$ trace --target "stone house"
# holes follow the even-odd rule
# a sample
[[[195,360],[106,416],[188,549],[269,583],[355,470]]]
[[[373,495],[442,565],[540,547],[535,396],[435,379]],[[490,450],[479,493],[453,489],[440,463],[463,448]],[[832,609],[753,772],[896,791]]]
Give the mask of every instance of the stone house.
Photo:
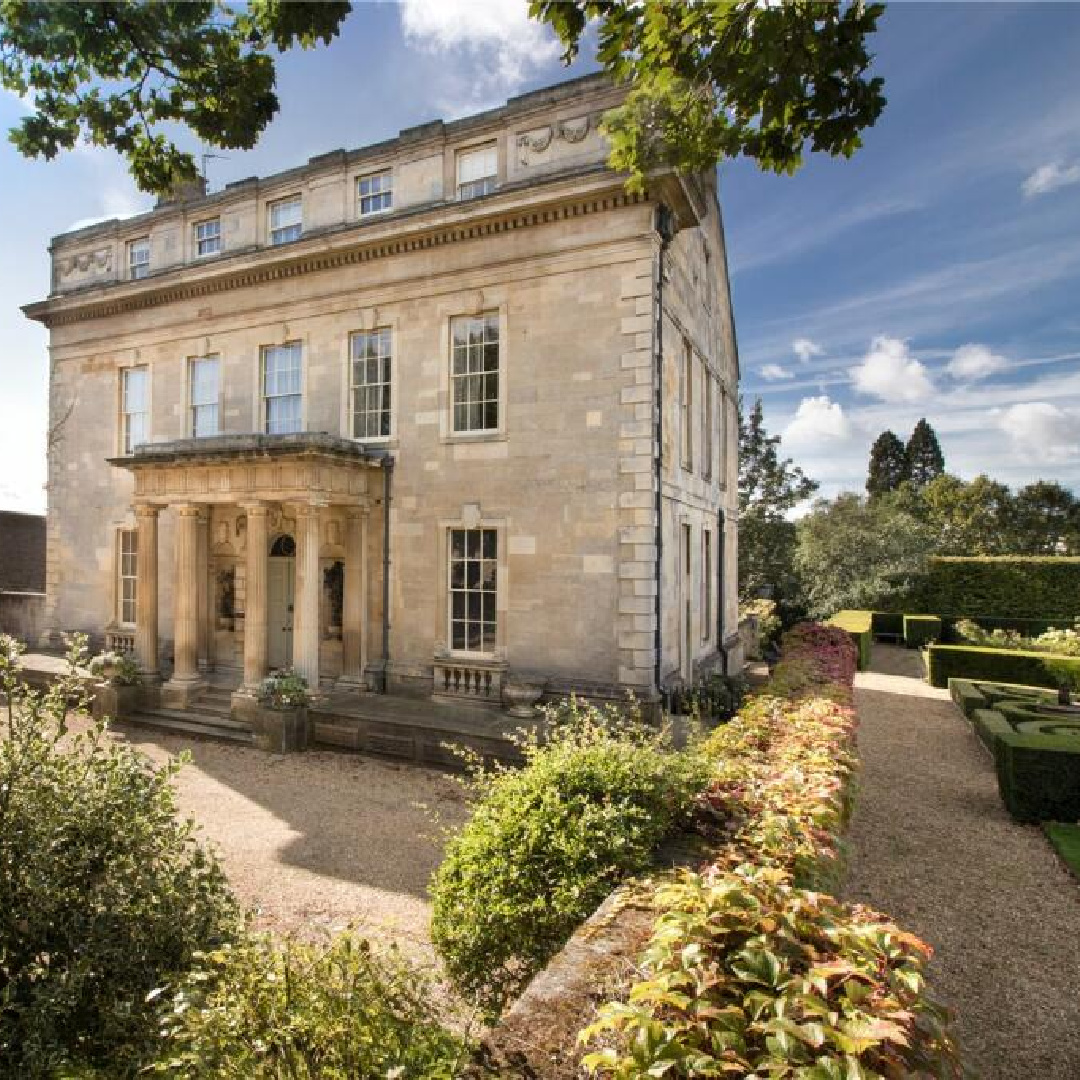
[[[594,75],[511,99],[505,106],[458,121],[426,123],[363,150],[329,152],[279,174],[176,195],[142,216],[90,226],[53,239],[51,294],[23,310],[49,328],[51,416],[67,418],[49,462],[46,628],[82,631],[131,651],[171,705],[192,707],[210,682],[235,688],[240,702],[270,669],[291,665],[325,692],[377,690],[397,695],[455,697],[497,704],[508,682],[542,683],[549,694],[637,695],[652,701],[673,681],[689,683],[703,670],[738,663],[736,580],[737,359],[715,175],[659,174],[637,195],[608,166],[599,121],[621,92]]]

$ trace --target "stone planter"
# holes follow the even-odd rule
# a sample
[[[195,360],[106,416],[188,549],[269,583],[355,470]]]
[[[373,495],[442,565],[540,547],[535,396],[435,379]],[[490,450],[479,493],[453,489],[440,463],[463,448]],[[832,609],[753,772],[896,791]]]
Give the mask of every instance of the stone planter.
[[[510,682],[503,685],[502,690],[503,701],[507,706],[507,713],[514,717],[524,719],[534,719],[536,715],[536,706],[543,694],[543,688],[540,684],[519,682]]]
[[[278,707],[263,703],[258,703],[251,718],[255,744],[259,749],[276,753],[300,752],[306,750],[308,742],[308,714],[306,706],[286,706]]]
[[[99,720],[105,718],[121,719],[133,715],[138,709],[140,698],[140,687],[136,685],[120,685],[106,682],[100,684],[95,688],[92,706],[92,715]]]

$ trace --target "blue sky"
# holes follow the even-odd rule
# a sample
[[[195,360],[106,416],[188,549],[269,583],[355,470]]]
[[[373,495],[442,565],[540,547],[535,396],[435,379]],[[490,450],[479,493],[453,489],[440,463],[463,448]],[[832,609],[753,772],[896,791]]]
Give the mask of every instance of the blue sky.
[[[922,415],[937,428],[949,470],[969,478],[983,471],[1014,486],[1042,477],[1080,487],[1080,58],[1080,4],[891,4],[872,44],[890,103],[854,160],[812,159],[796,177],[767,177],[743,160],[721,166],[721,185],[745,398],[763,397],[767,425],[827,493],[863,487],[869,444],[887,426],[905,438]],[[569,73],[560,66],[555,40],[524,16],[525,0],[408,0],[401,4],[357,4],[341,38],[328,49],[288,55],[278,66],[282,111],[253,151],[208,162],[211,186],[292,166],[329,149],[364,145],[428,119],[461,115],[502,102],[507,96],[591,69],[587,55]],[[152,203],[136,191],[119,159],[104,150],[81,149],[51,163],[25,161],[6,142],[0,145],[0,194],[7,210],[0,256],[0,509],[44,509],[47,337],[18,307],[48,293],[48,239],[80,222],[140,212]],[[0,127],[9,127],[24,111],[15,98],[0,91]]]

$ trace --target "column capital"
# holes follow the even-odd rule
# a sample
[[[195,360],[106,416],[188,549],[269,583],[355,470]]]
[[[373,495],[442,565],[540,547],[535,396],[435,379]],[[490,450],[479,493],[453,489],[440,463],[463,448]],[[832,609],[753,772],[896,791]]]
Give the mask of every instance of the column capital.
[[[324,500],[311,500],[296,504],[297,517],[315,517],[323,510],[328,509],[329,503]]]
[[[265,516],[269,514],[270,506],[268,502],[259,500],[244,500],[237,503],[240,508],[244,510],[247,516],[258,515]]]
[[[176,503],[172,507],[176,514],[181,517],[197,517],[201,512],[201,508],[199,504],[193,503]]]
[[[136,503],[134,506],[134,513],[137,518],[157,518],[160,512],[160,507],[156,505],[145,503]]]

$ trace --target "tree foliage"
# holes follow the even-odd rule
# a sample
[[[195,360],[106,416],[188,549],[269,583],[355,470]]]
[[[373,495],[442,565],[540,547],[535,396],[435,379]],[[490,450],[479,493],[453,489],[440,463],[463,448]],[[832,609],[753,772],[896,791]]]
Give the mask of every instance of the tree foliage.
[[[922,487],[944,472],[944,458],[935,431],[924,417],[917,423],[905,448],[906,466],[906,478],[917,487]]]
[[[1011,510],[1011,542],[1013,553],[1035,555],[1080,554],[1080,499],[1058,483],[1039,480],[1020,489],[1013,498]]]
[[[32,112],[11,130],[9,137],[23,155],[51,159],[84,139],[95,145],[112,147],[124,156],[140,189],[160,193],[196,176],[196,161],[161,130],[163,125],[183,124],[206,144],[221,148],[250,149],[279,109],[271,51],[331,42],[352,6],[346,2],[300,3],[293,0],[252,0],[240,10],[209,1],[148,3],[130,0],[94,3],[0,0],[0,85],[32,102]]]
[[[691,171],[710,169],[721,159],[745,155],[770,172],[795,173],[807,150],[850,157],[861,144],[861,132],[874,124],[886,104],[881,78],[868,76],[872,58],[866,43],[885,7],[879,4],[787,0],[781,4],[763,4],[753,0],[645,0],[531,0],[530,13],[553,27],[566,48],[564,60],[573,60],[590,19],[598,23],[598,58],[608,74],[632,87],[624,105],[610,114],[605,124],[612,143],[612,166],[630,172],[632,185],[642,186],[645,174],[659,164]]]
[[[943,474],[931,480],[920,492],[924,517],[935,537],[935,555],[993,555],[1015,553],[1011,526],[1012,497],[1007,486],[982,475],[968,482],[949,474]]]
[[[69,702],[85,708],[86,698],[74,669],[86,659],[83,644],[71,654],[71,674],[43,693],[25,685],[19,669],[21,646],[0,634],[0,700],[6,702],[0,732],[0,1075],[10,1077],[89,1075],[96,1066],[111,1076],[127,1076],[154,1047],[158,1031],[152,993],[191,967],[196,951],[228,942],[241,931],[240,915],[217,859],[196,840],[193,823],[178,820],[172,780],[179,763],[158,766],[130,746],[113,742],[99,724],[79,734],[68,727]]]
[[[875,441],[871,449],[866,486],[867,493],[872,497],[896,490],[907,477],[907,462],[904,443],[890,430],[885,430]]]
[[[779,597],[790,600],[797,592],[793,571],[795,526],[787,517],[788,513],[815,493],[819,486],[788,458],[781,459],[778,452],[780,437],[769,435],[765,427],[761,402],[758,398],[747,417],[740,401],[739,420],[739,596],[748,600],[766,588]]]
[[[810,513],[798,522],[795,567],[801,578],[811,615],[819,618],[848,608],[873,609],[887,596],[910,591],[925,573],[928,556],[934,552],[933,530],[905,507],[903,497],[893,493],[870,500],[853,493],[843,493],[831,502],[819,501]]]

